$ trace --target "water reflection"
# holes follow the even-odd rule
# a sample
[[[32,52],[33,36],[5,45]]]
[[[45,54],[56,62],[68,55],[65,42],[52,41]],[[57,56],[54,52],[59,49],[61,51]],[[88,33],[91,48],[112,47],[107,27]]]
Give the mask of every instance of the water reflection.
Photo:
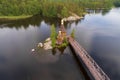
[[[120,8],[110,10],[110,12],[105,15],[102,15],[102,13],[96,14],[90,14],[86,15],[84,20],[80,22],[76,25],[75,23],[72,23],[70,29],[68,30],[69,32],[74,28],[76,31],[76,38],[79,43],[85,48],[100,66],[111,79],[112,80],[119,80],[120,78],[120,57],[119,59],[120,55],[120,35],[119,37],[120,33]]]
[[[95,35],[97,36],[94,35],[91,47],[92,47],[92,51],[90,52],[91,54],[94,58],[101,66],[104,70],[110,77],[112,80],[119,80],[120,78],[120,68],[119,70],[120,62],[120,57],[119,59],[120,53],[119,55],[120,49],[119,50],[120,46],[120,41],[119,43],[120,38],[117,38],[109,36],[105,36],[98,34]],[[97,55],[94,54],[98,53],[97,54]]]
[[[52,54],[51,50],[47,51],[43,50],[44,53],[40,52],[38,52],[34,54],[32,54],[36,57],[37,61],[39,61],[40,64],[44,65],[42,66],[44,67],[41,66],[42,74],[41,73],[42,77],[40,77],[37,79],[50,80],[48,79],[53,80],[62,80],[60,79],[65,80],[85,80],[84,76],[83,75],[79,75],[79,74],[83,74],[81,71],[81,67],[79,65],[75,66],[77,64],[75,61],[75,64],[73,59],[72,61],[72,57],[75,57],[71,54],[71,50],[70,52],[68,46],[64,51],[62,55],[61,52],[58,51],[55,55],[52,55]],[[73,69],[76,67],[79,67],[77,68],[76,69],[73,73]],[[46,72],[43,70],[47,70]],[[45,65],[46,65],[48,66],[44,66]]]
[[[86,9],[86,12],[89,14],[97,14],[102,13],[102,15],[104,15],[108,13],[111,9],[112,8],[104,9],[106,8],[101,9],[103,8],[93,9],[88,9],[90,8]]]
[[[37,46],[37,43],[42,42],[47,38],[50,36],[50,25],[54,23],[55,23],[56,29],[57,31],[59,28],[59,19],[44,19],[37,17],[39,16],[35,16],[30,18],[22,20],[12,21],[4,21],[0,22],[0,80],[60,80],[83,80],[85,79],[82,72],[79,69],[79,67],[71,54],[73,53],[67,48],[61,52],[57,50],[57,51],[52,50],[46,51],[42,49],[39,50],[39,52],[33,54],[30,52],[33,47],[34,49],[36,44]],[[72,22],[64,24],[66,25],[67,32],[69,35],[74,28],[75,30],[76,40],[84,47],[107,74],[111,79],[112,80],[119,80],[120,78],[120,58],[119,60],[120,54],[120,48],[119,50],[120,44],[120,36],[119,38],[120,32],[120,22],[119,24],[120,18],[120,9],[112,9],[112,10],[104,15],[102,13],[94,14],[87,14],[83,20],[76,22]]]
[[[60,22],[60,19],[54,18],[49,18],[41,17],[40,15],[36,15],[34,16],[26,19],[14,20],[0,20],[0,26],[1,24],[0,28],[9,27],[10,28],[14,28],[18,29],[23,28],[27,29],[29,26],[30,25],[32,25],[34,27],[38,27],[40,25],[40,21],[41,23],[44,19],[44,22],[50,25],[52,24],[58,25],[59,23],[57,22]],[[55,23],[53,23],[53,22],[54,22]]]
[[[57,51],[55,55],[53,55],[51,50],[46,51],[42,49],[38,50],[40,51],[36,53],[32,53],[31,50],[31,49],[36,47],[34,46],[38,44],[36,43],[42,42],[47,38],[50,36],[50,25],[53,23],[52,20],[51,20],[47,22],[47,20],[41,20],[41,22],[39,18],[34,18],[29,20],[30,19],[23,20],[13,21],[1,23],[0,28],[0,80],[85,80],[85,77],[80,69],[80,66],[78,66],[72,54],[68,48],[62,51],[63,54],[60,53],[62,52]],[[56,21],[58,20],[55,20],[57,28],[58,29],[59,22]],[[38,19],[38,21],[36,20]]]

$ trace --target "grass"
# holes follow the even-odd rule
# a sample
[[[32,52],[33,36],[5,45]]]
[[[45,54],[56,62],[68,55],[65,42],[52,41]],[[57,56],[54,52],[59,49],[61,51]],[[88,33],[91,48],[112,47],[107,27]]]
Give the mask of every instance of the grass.
[[[0,16],[0,19],[5,19],[10,20],[23,19],[28,18],[33,16],[34,15],[30,15],[24,16],[26,15],[23,15],[19,16]]]

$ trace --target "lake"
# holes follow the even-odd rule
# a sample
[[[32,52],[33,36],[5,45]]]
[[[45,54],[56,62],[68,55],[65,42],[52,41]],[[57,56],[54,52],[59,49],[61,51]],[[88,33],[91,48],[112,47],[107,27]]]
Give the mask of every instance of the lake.
[[[41,48],[37,51],[35,52],[31,52],[31,49],[36,48],[37,44],[40,42],[44,42],[44,40],[50,36],[50,25],[55,24],[57,32],[59,29],[60,23],[60,19],[53,19],[43,18],[40,16],[35,16],[33,17],[28,19],[12,21],[1,21],[0,24],[0,80],[83,80],[87,79],[85,74],[82,70],[82,68],[77,62],[69,47],[68,47],[63,51],[61,51],[57,50],[55,54],[51,49],[47,51]],[[65,23],[65,26],[68,34],[70,34],[73,29],[75,29],[75,38],[79,43],[93,58],[103,70],[110,78],[112,80],[119,80],[120,78],[120,25],[120,8],[114,8],[104,14],[100,12],[92,12],[89,14],[85,15],[84,19],[81,20],[76,22],[70,22]]]

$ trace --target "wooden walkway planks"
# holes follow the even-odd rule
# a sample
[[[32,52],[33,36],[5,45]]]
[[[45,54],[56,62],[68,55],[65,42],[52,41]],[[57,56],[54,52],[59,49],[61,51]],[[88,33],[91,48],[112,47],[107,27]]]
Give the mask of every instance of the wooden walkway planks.
[[[69,42],[70,44],[77,53],[78,56],[79,54],[79,56],[82,60],[83,62],[86,66],[94,78],[96,80],[111,80],[109,78],[102,70],[92,58],[79,44],[79,43],[72,38],[73,37],[68,37]]]

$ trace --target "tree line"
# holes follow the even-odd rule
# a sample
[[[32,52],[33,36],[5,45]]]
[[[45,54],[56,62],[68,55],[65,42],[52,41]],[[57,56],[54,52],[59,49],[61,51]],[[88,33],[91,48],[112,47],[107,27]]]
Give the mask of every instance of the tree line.
[[[113,4],[114,4],[115,7],[120,7],[120,0],[114,0]]]
[[[29,15],[33,15],[40,14],[41,16],[50,17],[66,17],[70,15],[70,12],[76,13],[76,14],[81,16],[85,11],[86,8],[92,8],[90,9],[101,8],[110,8],[113,4],[118,6],[119,4],[117,3],[120,2],[120,0],[4,0],[0,0],[0,16],[12,16]],[[115,1],[119,1],[117,2]]]

